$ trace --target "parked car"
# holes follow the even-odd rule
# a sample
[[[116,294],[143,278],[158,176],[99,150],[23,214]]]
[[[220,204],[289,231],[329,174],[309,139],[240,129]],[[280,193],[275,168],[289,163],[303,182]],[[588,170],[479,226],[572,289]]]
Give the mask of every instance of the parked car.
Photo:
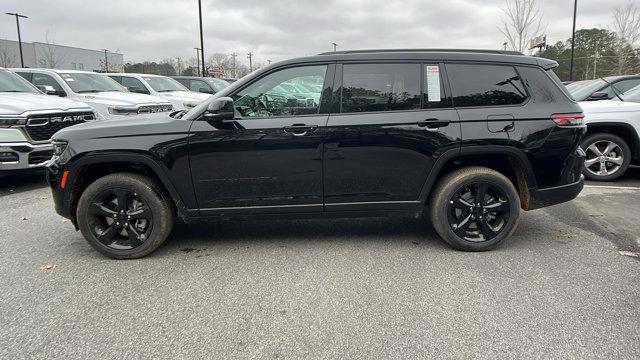
[[[110,119],[128,115],[162,112],[168,112],[172,111],[171,103],[161,98],[143,94],[138,94],[130,92],[106,75],[86,71],[21,68],[12,70],[36,86],[43,86],[48,88],[48,94],[67,98],[85,103],[94,109],[99,119]]]
[[[174,76],[173,78],[179,82],[184,86],[190,90],[197,92],[210,94],[214,94],[229,86],[231,84],[224,80],[219,78],[205,77],[183,76]]]
[[[581,107],[569,97],[554,72],[557,62],[512,52],[490,51],[371,50],[334,52],[280,62],[250,74],[189,111],[151,115],[129,122],[102,122],[65,129],[54,136],[58,154],[47,168],[57,212],[71,221],[97,251],[114,258],[138,258],[153,252],[167,237],[177,216],[187,224],[197,219],[269,217],[274,218],[305,217],[404,216],[415,218],[427,215],[439,235],[457,250],[480,251],[495,247],[515,230],[522,209],[531,210],[575,199],[583,187],[584,152],[578,147],[585,129]],[[321,84],[319,103],[270,101],[265,95],[283,83]]]
[[[165,76],[146,74],[118,73],[107,73],[108,76],[132,92],[151,95],[162,98],[170,102],[175,110],[183,110],[187,108],[192,108],[209,97],[209,95],[197,92],[191,91],[174,79]]]
[[[639,85],[640,85],[640,75],[625,75],[623,76],[614,76],[591,80],[578,81],[570,83],[566,87],[576,101],[583,101],[606,100],[612,99]]]
[[[615,98],[618,100],[586,101],[580,103],[584,111],[586,122],[588,126],[587,135],[582,142],[582,147],[586,153],[586,159],[584,167],[584,174],[589,180],[604,181],[612,181],[623,175],[631,164],[636,165],[640,164],[640,108],[640,85]]]
[[[15,172],[26,170],[42,169],[45,162],[51,158],[53,149],[50,138],[55,132],[63,128],[95,119],[95,115],[90,107],[83,103],[45,95],[39,90],[21,77],[3,68],[0,68],[0,176]]]

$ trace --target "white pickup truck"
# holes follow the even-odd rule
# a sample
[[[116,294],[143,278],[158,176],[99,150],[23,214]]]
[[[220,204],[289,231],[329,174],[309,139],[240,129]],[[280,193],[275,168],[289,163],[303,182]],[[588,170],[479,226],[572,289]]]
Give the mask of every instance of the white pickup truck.
[[[56,95],[85,103],[94,109],[99,119],[109,119],[121,116],[144,113],[167,112],[174,110],[170,102],[158,97],[130,92],[106,75],[85,71],[25,68],[10,69],[36,86],[44,86],[48,95]]]
[[[165,76],[148,74],[120,73],[108,73],[107,75],[132,92],[152,95],[170,101],[173,106],[174,110],[178,110],[191,109],[212,95],[191,91],[176,80]]]
[[[615,100],[586,101],[580,102],[585,115],[585,121],[587,125],[587,134],[583,140],[581,146],[586,152],[585,168],[583,172],[588,179],[600,181],[610,181],[622,176],[630,164],[640,164],[640,108],[640,86],[621,94],[617,94]]]
[[[0,176],[19,171],[41,168],[52,156],[53,149],[50,138],[54,133],[63,128],[95,119],[94,111],[86,104],[62,98],[47,96],[21,77],[5,69],[0,68]]]

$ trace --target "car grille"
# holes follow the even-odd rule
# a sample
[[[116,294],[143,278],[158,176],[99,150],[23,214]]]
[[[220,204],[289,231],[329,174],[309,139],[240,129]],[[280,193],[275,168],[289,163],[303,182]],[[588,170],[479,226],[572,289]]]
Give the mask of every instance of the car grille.
[[[172,110],[172,105],[144,105],[139,107],[138,113],[141,114],[150,113],[167,112]]]
[[[69,126],[78,124],[95,119],[94,114],[90,112],[84,112],[80,113],[64,113],[42,114],[29,116],[27,119],[26,132],[33,141],[43,141],[48,140],[58,131]]]

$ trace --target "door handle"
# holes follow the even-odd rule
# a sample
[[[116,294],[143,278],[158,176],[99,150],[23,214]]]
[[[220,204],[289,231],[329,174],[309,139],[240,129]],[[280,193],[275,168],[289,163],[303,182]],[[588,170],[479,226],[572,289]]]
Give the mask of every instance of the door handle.
[[[317,130],[318,126],[316,125],[296,124],[294,124],[290,126],[286,126],[283,128],[284,132],[288,133],[294,136],[303,136],[307,134],[309,132],[313,132]]]
[[[421,127],[425,127],[428,129],[435,129],[448,126],[450,124],[450,120],[442,120],[435,118],[428,118],[423,121],[419,121],[418,120],[417,125]]]

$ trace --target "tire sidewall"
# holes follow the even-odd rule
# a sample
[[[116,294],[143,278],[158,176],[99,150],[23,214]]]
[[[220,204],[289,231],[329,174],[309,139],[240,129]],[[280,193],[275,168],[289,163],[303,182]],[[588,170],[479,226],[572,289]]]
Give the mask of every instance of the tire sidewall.
[[[610,141],[616,143],[622,150],[624,158],[620,169],[613,174],[605,176],[600,176],[593,174],[587,170],[584,164],[582,173],[583,173],[587,179],[598,181],[612,181],[623,175],[629,167],[631,160],[631,150],[628,144],[621,138],[615,135],[607,133],[596,133],[588,136],[582,141],[581,145],[582,149],[586,151],[589,146],[599,141]]]
[[[163,243],[171,229],[171,215],[166,213],[167,209],[166,203],[162,195],[152,186],[134,177],[129,177],[125,175],[119,176],[108,176],[97,180],[89,186],[83,193],[78,204],[77,211],[77,217],[78,225],[82,234],[90,245],[103,254],[116,259],[125,259],[142,257],[150,253]],[[96,237],[90,227],[88,213],[89,205],[96,200],[96,197],[100,195],[105,191],[110,189],[121,189],[135,193],[139,195],[150,209],[153,217],[151,232],[143,244],[135,248],[124,250],[114,249],[100,242]]]

